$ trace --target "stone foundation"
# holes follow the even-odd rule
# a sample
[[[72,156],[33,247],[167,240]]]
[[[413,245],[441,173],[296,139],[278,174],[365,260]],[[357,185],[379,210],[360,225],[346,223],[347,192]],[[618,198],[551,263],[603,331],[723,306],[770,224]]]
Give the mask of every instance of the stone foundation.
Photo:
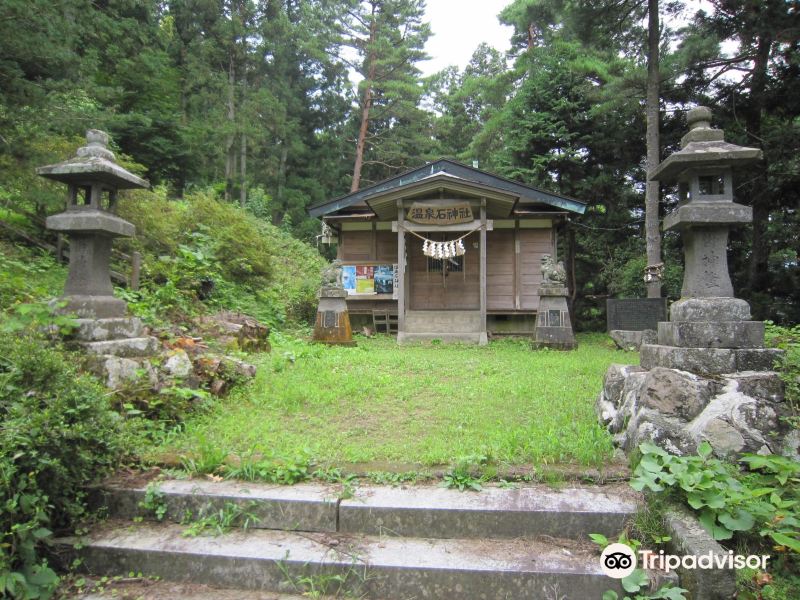
[[[781,418],[789,415],[789,409],[784,400],[784,385],[778,374],[771,371],[748,371],[715,376],[698,375],[687,371],[656,366],[648,371],[638,366],[611,365],[605,376],[603,389],[596,403],[596,410],[600,420],[615,437],[615,442],[628,453],[646,441],[655,443],[672,453],[682,455],[694,453],[701,441],[708,441],[719,458],[732,457],[745,452],[782,454],[798,459],[798,437]]]

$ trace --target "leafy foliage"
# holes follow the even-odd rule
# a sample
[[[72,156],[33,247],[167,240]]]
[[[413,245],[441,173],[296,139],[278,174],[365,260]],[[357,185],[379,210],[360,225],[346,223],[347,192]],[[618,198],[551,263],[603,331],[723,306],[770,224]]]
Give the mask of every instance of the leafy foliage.
[[[0,418],[4,424],[0,431],[0,573],[0,590],[14,598],[49,598],[58,579],[42,557],[42,550],[52,533],[67,528],[84,515],[85,484],[101,476],[115,465],[124,447],[119,418],[109,407],[104,391],[97,383],[76,371],[74,359],[30,336],[0,334]]]
[[[699,520],[716,540],[729,540],[738,532],[752,532],[770,539],[779,549],[800,554],[800,463],[781,456],[746,454],[740,459],[751,471],[740,473],[733,465],[713,458],[711,446],[705,441],[694,456],[675,456],[649,442],[639,445],[642,455],[630,484],[634,489],[662,493],[670,493],[699,513]]]

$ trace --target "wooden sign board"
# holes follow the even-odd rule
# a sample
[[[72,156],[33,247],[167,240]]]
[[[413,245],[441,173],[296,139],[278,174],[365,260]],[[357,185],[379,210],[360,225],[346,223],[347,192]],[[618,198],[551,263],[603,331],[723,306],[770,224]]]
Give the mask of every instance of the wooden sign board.
[[[408,220],[416,223],[430,225],[452,225],[472,222],[474,218],[469,202],[458,202],[443,206],[419,202],[415,202],[409,209],[407,215]]]

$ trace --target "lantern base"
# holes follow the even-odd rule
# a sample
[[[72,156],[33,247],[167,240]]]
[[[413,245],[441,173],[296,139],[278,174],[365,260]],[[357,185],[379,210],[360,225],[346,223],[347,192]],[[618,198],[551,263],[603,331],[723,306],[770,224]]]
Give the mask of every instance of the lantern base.
[[[60,303],[66,301],[66,305],[58,309],[58,312],[65,314],[76,314],[79,318],[90,319],[100,319],[125,317],[127,313],[127,306],[126,302],[113,296],[64,295],[53,302]]]

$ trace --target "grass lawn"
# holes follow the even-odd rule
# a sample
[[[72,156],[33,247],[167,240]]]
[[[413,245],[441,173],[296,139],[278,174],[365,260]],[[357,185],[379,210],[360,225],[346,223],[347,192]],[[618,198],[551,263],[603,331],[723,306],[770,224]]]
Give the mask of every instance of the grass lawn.
[[[372,339],[359,338],[357,348],[324,347],[275,335],[272,354],[259,356],[257,377],[205,414],[191,418],[180,433],[170,436],[156,452],[200,454],[223,451],[241,456],[254,455],[292,461],[303,459],[331,465],[376,461],[436,465],[478,454],[502,464],[533,464],[570,463],[599,466],[613,454],[610,436],[598,425],[593,406],[606,369],[611,362],[637,363],[638,354],[615,350],[606,335],[579,335],[579,348],[573,352],[532,351],[527,341],[508,339],[496,341],[485,347],[454,345],[397,346],[393,338],[382,336]]]

